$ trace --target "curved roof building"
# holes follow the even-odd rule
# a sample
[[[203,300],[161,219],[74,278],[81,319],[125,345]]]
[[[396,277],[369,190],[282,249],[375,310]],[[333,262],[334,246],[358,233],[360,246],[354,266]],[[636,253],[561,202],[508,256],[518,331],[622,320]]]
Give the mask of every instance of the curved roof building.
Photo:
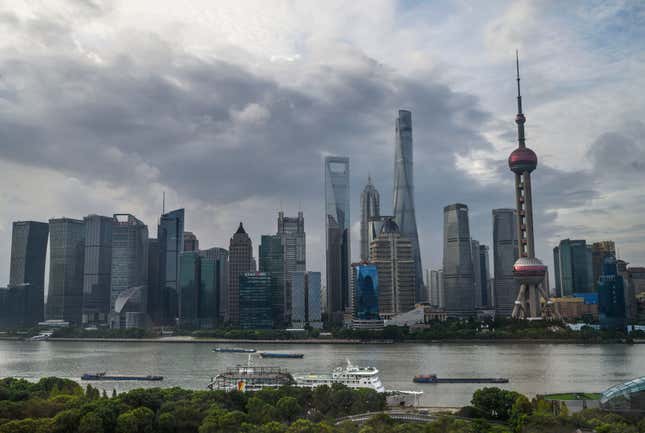
[[[645,376],[643,376],[609,388],[602,393],[600,403],[603,409],[615,412],[639,414],[645,413]]]

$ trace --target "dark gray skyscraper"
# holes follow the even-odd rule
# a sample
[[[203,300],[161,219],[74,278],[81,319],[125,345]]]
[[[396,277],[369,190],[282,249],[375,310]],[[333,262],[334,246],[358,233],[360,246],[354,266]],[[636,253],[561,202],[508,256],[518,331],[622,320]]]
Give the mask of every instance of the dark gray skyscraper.
[[[290,318],[291,298],[291,290],[292,276],[294,272],[306,272],[306,236],[304,228],[304,219],[303,212],[299,211],[297,217],[285,217],[281,210],[278,215],[277,228],[277,235],[280,236],[284,250],[284,278],[286,294],[285,313],[286,318]]]
[[[113,218],[112,239],[112,257],[110,303],[112,313],[121,315],[110,322],[119,321],[118,327],[125,326],[125,312],[139,313],[146,313],[148,274],[148,230],[145,224],[132,215],[126,214],[115,214]],[[129,304],[133,306],[128,312],[117,307],[117,298],[130,289],[133,293],[128,296]]]
[[[349,158],[343,157],[329,156],[324,159],[325,187],[325,203],[326,255],[327,312],[330,322],[342,323],[344,311],[351,306],[350,279],[350,265],[351,261],[350,248],[350,221]]]
[[[368,177],[368,182],[361,195],[361,219],[360,232],[361,236],[360,240],[361,244],[361,261],[368,261],[370,248],[369,223],[371,219],[380,217],[380,202],[379,193],[373,185],[370,177]]]
[[[518,258],[518,254],[516,220],[516,209],[492,209],[493,227],[493,246],[494,286],[495,306],[496,314],[503,317],[510,317],[512,313],[515,301],[519,288],[519,284],[515,279],[513,273],[513,266]]]
[[[466,205],[458,203],[444,207],[444,242],[443,265],[444,293],[444,307],[450,316],[461,317],[468,317],[473,315],[475,310],[475,294],[473,268],[469,227],[468,210]]]
[[[22,323],[26,326],[32,326],[43,320],[44,304],[44,279],[47,244],[49,228],[47,223],[31,221],[19,221],[13,223],[12,232],[11,257],[9,286],[28,284],[24,291],[27,295],[24,307],[26,311],[22,316]]]
[[[490,276],[489,253],[489,246],[480,244],[479,247],[479,258],[480,266],[479,264],[481,287],[480,285],[481,293],[480,299],[481,299],[481,307],[490,307],[492,304],[492,300],[490,294]]]
[[[84,253],[85,225],[83,221],[67,218],[49,219],[50,237],[50,266],[49,285],[46,310],[46,319],[51,320],[64,320],[74,324],[81,324],[83,285]]]
[[[85,228],[85,243],[82,322],[86,324],[107,324],[110,310],[110,295],[112,252],[112,235],[113,217],[90,215],[84,218]]]
[[[218,297],[218,311],[217,323],[224,323],[228,309],[228,287],[229,281],[228,277],[229,269],[229,253],[225,248],[214,247],[206,250],[200,250],[199,255],[214,263],[217,281],[216,281]]]
[[[228,294],[228,314],[226,321],[234,325],[240,325],[240,276],[248,272],[255,271],[255,266],[253,258],[252,243],[250,238],[244,229],[242,222],[230,240],[229,249],[229,271]]]
[[[481,292],[482,294],[482,283],[486,283],[486,281],[482,282],[481,266],[480,253],[480,246],[479,241],[475,240],[471,240],[471,250],[473,270],[473,278],[475,301],[475,308],[483,308]]]
[[[177,209],[161,216],[158,228],[158,238],[160,254],[160,298],[158,306],[159,311],[158,315],[161,323],[174,323],[175,318],[178,317],[178,306],[180,254],[183,252],[184,240],[184,209]]]
[[[409,238],[412,242],[415,264],[416,286],[415,297],[417,301],[425,301],[426,294],[423,284],[423,279],[421,259],[415,213],[413,170],[413,149],[411,112],[406,110],[399,110],[396,122],[396,136],[394,170],[394,202],[393,207],[395,220],[399,227],[402,236]]]

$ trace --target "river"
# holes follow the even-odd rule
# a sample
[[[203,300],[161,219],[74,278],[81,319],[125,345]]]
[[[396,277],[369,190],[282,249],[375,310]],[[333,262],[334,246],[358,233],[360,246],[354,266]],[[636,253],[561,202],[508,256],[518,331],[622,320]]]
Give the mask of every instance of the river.
[[[293,373],[326,372],[350,359],[354,364],[377,367],[386,389],[425,391],[420,404],[427,406],[461,406],[467,404],[475,390],[486,385],[470,384],[450,384],[420,385],[412,382],[413,375],[435,373],[441,377],[507,377],[511,382],[501,386],[532,396],[538,393],[582,391],[587,392],[599,392],[610,386],[645,374],[645,345],[507,344],[402,344],[310,344],[306,345],[264,344],[255,346],[258,350],[299,352],[305,354],[304,359],[258,360],[259,365],[281,365]],[[145,386],[180,387],[203,390],[211,377],[224,368],[246,362],[246,354],[212,353],[213,345],[200,343],[62,342],[0,341],[0,377],[20,377],[32,380],[47,376],[55,376],[78,380],[83,373],[103,371],[133,374],[151,374],[164,376],[163,382],[93,382],[98,387],[110,391],[115,388],[119,391]],[[255,347],[248,344],[221,344],[217,346]]]

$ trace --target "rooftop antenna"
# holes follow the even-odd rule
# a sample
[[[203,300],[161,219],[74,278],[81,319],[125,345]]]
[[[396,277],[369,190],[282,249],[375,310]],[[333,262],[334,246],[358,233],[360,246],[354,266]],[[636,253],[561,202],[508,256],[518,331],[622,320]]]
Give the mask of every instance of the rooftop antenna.
[[[162,215],[165,214],[165,191],[163,191],[162,200]]]

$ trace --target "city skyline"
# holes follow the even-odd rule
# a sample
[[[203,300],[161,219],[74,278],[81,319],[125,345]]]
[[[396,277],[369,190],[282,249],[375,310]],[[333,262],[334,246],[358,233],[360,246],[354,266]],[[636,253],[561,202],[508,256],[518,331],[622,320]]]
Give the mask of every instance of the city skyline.
[[[273,215],[282,208],[291,215],[301,208],[308,218],[308,267],[324,272],[324,234],[321,205],[322,186],[316,175],[299,182],[301,174],[319,173],[321,154],[347,154],[352,161],[351,184],[352,252],[359,251],[358,223],[360,190],[369,170],[385,204],[390,202],[392,147],[391,120],[399,108],[412,110],[415,120],[415,180],[418,228],[424,267],[434,269],[441,263],[441,207],[460,201],[469,206],[472,237],[492,246],[490,209],[514,206],[504,159],[513,146],[510,101],[514,96],[511,61],[515,47],[524,53],[523,76],[533,84],[525,92],[531,117],[529,145],[541,154],[540,170],[535,177],[536,227],[537,253],[551,269],[552,247],[561,239],[616,240],[619,256],[636,265],[644,263],[643,230],[635,216],[642,215],[640,192],[630,191],[625,179],[639,180],[643,170],[612,158],[611,147],[633,152],[637,164],[643,155],[641,102],[628,99],[629,89],[642,87],[642,64],[637,58],[629,71],[609,53],[618,45],[627,59],[643,27],[624,21],[637,7],[629,3],[611,10],[595,5],[585,12],[536,7],[534,2],[496,3],[489,14],[474,4],[469,18],[448,32],[463,45],[458,57],[430,35],[442,27],[442,19],[463,12],[458,4],[449,7],[379,3],[369,9],[388,26],[374,33],[375,23],[355,14],[361,4],[340,12],[321,7],[321,14],[338,23],[351,22],[376,37],[381,46],[339,26],[328,28],[306,20],[288,20],[294,35],[307,26],[306,34],[321,43],[296,44],[298,37],[280,40],[269,37],[259,51],[227,26],[198,25],[177,43],[162,28],[172,14],[180,23],[189,20],[181,11],[161,11],[140,32],[160,38],[159,46],[125,46],[134,10],[145,8],[133,2],[130,11],[115,3],[119,16],[100,9],[91,13],[72,7],[59,16],[54,3],[31,14],[21,7],[9,12],[17,21],[3,24],[4,41],[27,53],[21,61],[32,66],[46,61],[43,71],[80,71],[43,81],[71,80],[68,85],[81,84],[89,72],[99,72],[98,90],[108,95],[93,102],[79,92],[78,98],[51,105],[33,75],[23,74],[26,86],[19,86],[20,70],[3,70],[2,87],[9,95],[20,94],[0,117],[0,123],[11,131],[0,152],[4,202],[11,203],[0,211],[0,284],[8,283],[11,222],[125,212],[134,214],[154,231],[161,207],[161,191],[167,192],[169,206],[187,208],[186,227],[197,234],[203,246],[224,246],[241,218],[256,245],[264,233],[273,233]],[[130,50],[142,61],[127,72],[149,74],[157,52],[162,60],[154,74],[170,101],[148,93],[154,104],[130,104],[130,95],[146,95],[145,80],[121,84],[117,56]],[[217,102],[212,99],[195,112],[207,115],[197,136],[185,127],[198,121],[184,113],[169,114],[164,107],[201,105],[218,82],[243,84]],[[223,47],[202,48],[210,30],[219,32],[261,65],[255,75]],[[206,61],[185,70],[170,66],[178,54],[192,61],[201,58],[200,48],[218,54],[222,62]],[[63,37],[43,48],[38,31],[27,23],[54,24]],[[405,45],[399,17],[419,17],[405,22],[423,39],[437,41],[423,47],[416,38]],[[626,31],[602,42],[582,38],[593,30],[605,33],[623,25]],[[38,124],[38,112],[31,120],[22,116],[38,105],[47,116],[56,110],[60,114]],[[322,70],[320,63],[340,76],[340,82],[310,79]],[[228,6],[209,19],[224,23],[234,13]],[[139,117],[154,128],[126,127],[127,119]],[[566,49],[552,50],[550,33],[559,33]],[[94,38],[93,23],[109,29],[104,41]],[[263,148],[275,150],[266,160],[248,157]],[[201,82],[191,72],[205,71],[218,80]],[[273,24],[260,21],[255,29],[265,34]],[[354,100],[341,90],[355,83],[356,93]],[[12,60],[12,53],[2,44],[1,59]],[[75,155],[94,154],[93,162],[81,162]],[[178,92],[181,82],[192,85],[192,91]],[[563,31],[571,21],[580,34]],[[427,60],[414,61],[416,52],[427,53]],[[482,42],[490,60],[476,52]],[[291,101],[298,110],[289,109],[279,101]],[[66,38],[73,29],[79,45]],[[303,11],[293,10],[288,16],[301,18]],[[575,168],[568,165],[571,160],[582,161]],[[527,25],[533,32],[515,32]],[[104,117],[105,112],[118,113],[117,117]],[[364,117],[345,115],[361,111]],[[61,127],[70,132],[61,138]]]

